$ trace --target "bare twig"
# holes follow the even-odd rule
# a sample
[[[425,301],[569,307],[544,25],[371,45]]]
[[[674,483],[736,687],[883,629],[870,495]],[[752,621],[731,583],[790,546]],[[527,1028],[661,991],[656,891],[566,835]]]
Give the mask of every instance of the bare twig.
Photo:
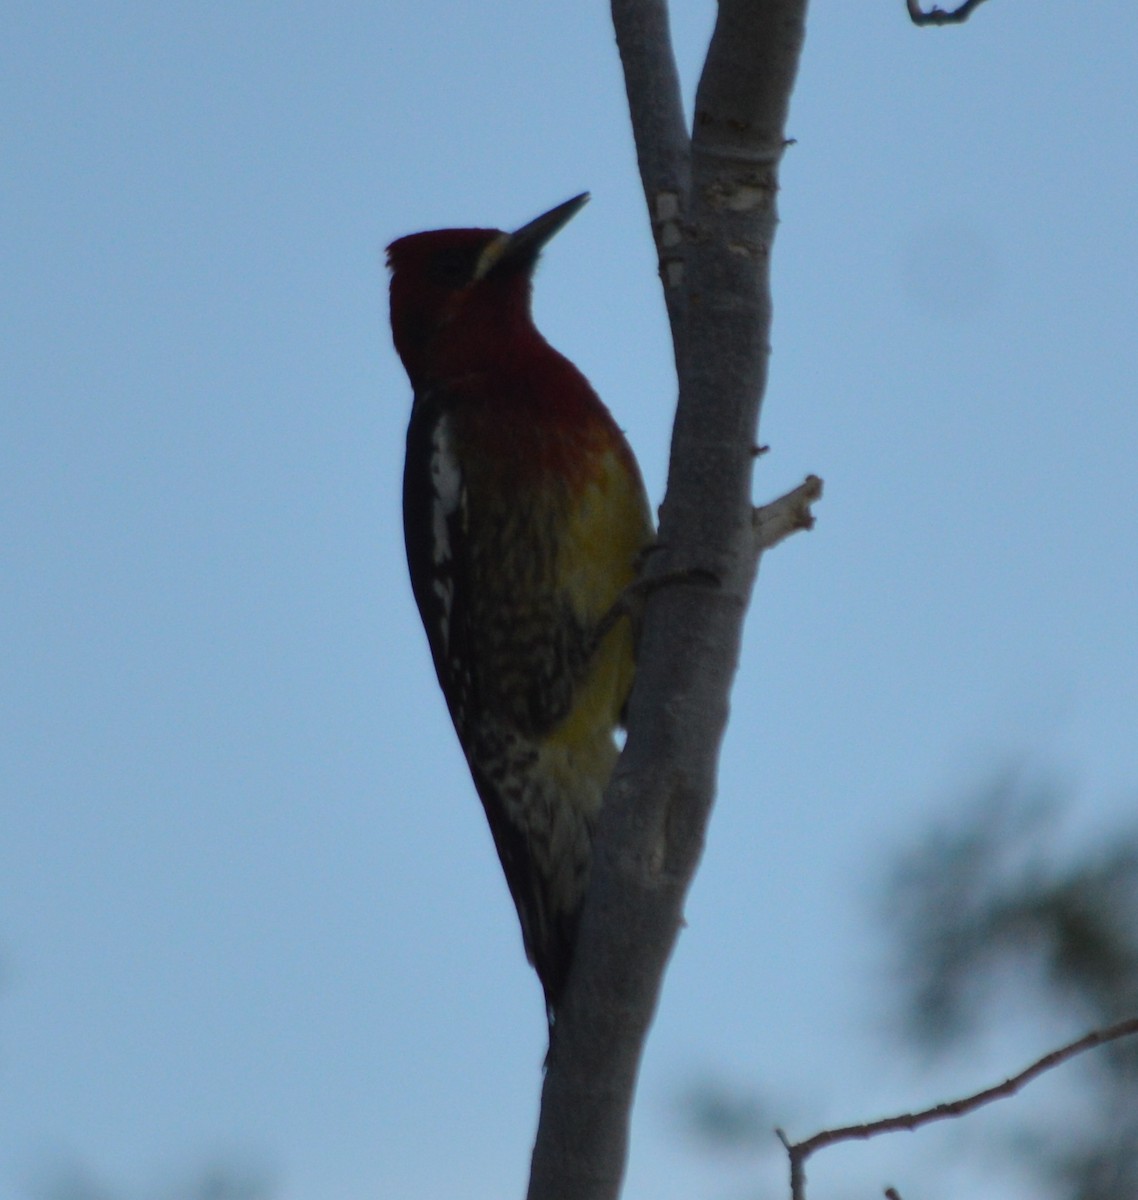
[[[822,497],[823,481],[815,475],[810,475],[797,487],[771,503],[754,508],[752,521],[758,543],[757,550],[761,553],[777,544],[796,531],[812,529],[814,518],[810,505]]]
[[[918,26],[938,26],[959,23],[963,23],[984,0],[965,0],[954,10],[944,10],[935,6],[927,11],[922,10],[919,0],[906,0],[908,13],[913,23]]]
[[[935,1121],[963,1116],[991,1102],[1014,1095],[1032,1080],[1081,1053],[1110,1042],[1138,1033],[1138,1016],[1090,1033],[1041,1057],[1019,1073],[998,1084],[966,1097],[913,1113],[905,1113],[871,1122],[822,1131],[799,1143],[792,1143],[780,1129],[775,1132],[787,1151],[790,1163],[791,1200],[805,1200],[805,1161],[817,1150],[843,1141],[865,1140],[881,1134],[903,1130],[912,1131]],[[895,1189],[888,1189],[885,1196],[895,1195]]]

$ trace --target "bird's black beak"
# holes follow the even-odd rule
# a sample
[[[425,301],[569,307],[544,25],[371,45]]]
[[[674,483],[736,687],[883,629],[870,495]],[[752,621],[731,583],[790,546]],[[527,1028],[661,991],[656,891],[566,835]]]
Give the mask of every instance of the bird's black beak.
[[[511,267],[530,268],[543,247],[589,200],[589,192],[584,192],[541,215],[512,233],[502,235],[488,245],[477,264],[475,278],[480,279],[495,271]]]
[[[511,234],[507,251],[507,255],[532,253],[535,255],[587,203],[590,197],[588,192],[584,192],[534,219]]]

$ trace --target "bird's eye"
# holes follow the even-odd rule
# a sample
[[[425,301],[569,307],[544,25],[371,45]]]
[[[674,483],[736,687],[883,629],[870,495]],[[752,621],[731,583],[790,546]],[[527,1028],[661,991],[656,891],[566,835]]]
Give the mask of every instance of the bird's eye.
[[[439,252],[433,263],[433,274],[438,282],[449,287],[456,287],[466,284],[472,278],[479,251],[478,247],[449,247]]]

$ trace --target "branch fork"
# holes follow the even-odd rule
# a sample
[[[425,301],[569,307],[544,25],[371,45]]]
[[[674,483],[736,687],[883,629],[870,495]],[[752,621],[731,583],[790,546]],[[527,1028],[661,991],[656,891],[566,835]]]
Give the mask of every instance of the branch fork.
[[[1015,1095],[1029,1082],[1083,1052],[1116,1040],[1138,1034],[1138,1017],[1132,1017],[1105,1028],[1097,1029],[1041,1057],[1020,1072],[997,1084],[965,1097],[915,1112],[904,1113],[870,1122],[824,1130],[794,1144],[780,1128],[774,1131],[789,1156],[791,1200],[806,1200],[805,1181],[805,1163],[813,1152],[837,1143],[868,1139],[881,1134],[904,1130],[913,1131],[935,1121],[963,1116],[989,1103]],[[888,1188],[884,1194],[889,1200],[899,1200],[896,1188]]]

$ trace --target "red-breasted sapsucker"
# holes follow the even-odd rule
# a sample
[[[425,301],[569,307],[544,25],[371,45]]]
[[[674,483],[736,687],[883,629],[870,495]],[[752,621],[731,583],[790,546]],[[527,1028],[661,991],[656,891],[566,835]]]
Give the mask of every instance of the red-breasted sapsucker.
[[[392,335],[414,390],[404,474],[404,526],[410,577],[441,687],[475,783],[520,919],[526,952],[542,983],[551,1024],[567,978],[588,874],[593,830],[618,750],[614,739],[633,680],[635,632],[618,606],[654,536],[651,512],[636,461],[624,435],[582,374],[535,330],[530,311],[531,279],[541,247],[584,205],[588,194],[575,197],[512,233],[491,229],[443,229],[399,238],[388,247]]]

